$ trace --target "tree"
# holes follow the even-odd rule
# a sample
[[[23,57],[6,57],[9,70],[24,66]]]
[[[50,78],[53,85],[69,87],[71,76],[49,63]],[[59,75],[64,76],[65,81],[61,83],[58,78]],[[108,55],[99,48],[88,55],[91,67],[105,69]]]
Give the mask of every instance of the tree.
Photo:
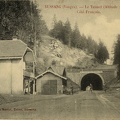
[[[68,45],[71,46],[71,30],[72,32],[71,27],[69,20],[67,18],[67,20],[64,24],[60,19],[57,23],[56,17],[54,15],[53,22],[53,27],[50,31],[50,35],[55,38],[58,39],[63,42],[63,43]]]
[[[63,28],[63,23],[60,19],[58,22],[54,24],[54,28],[50,30],[50,35],[55,38],[61,40],[59,41],[63,41],[63,31],[64,33]]]
[[[115,44],[114,51],[114,59],[113,64],[118,64],[118,78],[120,78],[120,33],[117,37],[117,40]]]
[[[71,41],[71,45],[74,47],[80,47],[80,39],[81,37],[79,29],[77,24],[76,22],[73,32],[72,30]]]
[[[118,35],[117,40],[115,44],[114,51],[114,59],[113,64],[120,64],[120,35]]]
[[[98,48],[98,47],[97,43],[93,40],[91,36],[89,36],[87,40],[87,48],[89,52],[89,53],[94,54]]]
[[[3,40],[8,39],[8,40],[12,39],[13,36],[17,36],[19,40],[20,39],[22,40],[26,43],[29,44],[31,48],[33,48],[35,41],[40,41],[41,34],[45,32],[47,28],[45,22],[42,20],[41,11],[37,9],[37,6],[35,2],[28,0],[27,1],[25,0],[16,1],[8,0],[2,0],[4,1],[0,1],[0,39]]]
[[[82,48],[85,52],[88,48],[88,41],[85,35],[83,34],[82,33],[81,40],[84,47]]]
[[[107,49],[105,45],[104,45],[102,41],[100,41],[98,47],[98,49],[95,55],[96,59],[97,57],[98,62],[102,64],[109,58],[109,54]]]
[[[53,24],[52,22],[53,28],[49,31],[51,32],[49,32],[51,36],[57,39],[58,39],[64,43],[62,44],[65,44],[69,46],[69,47],[73,47],[81,49],[93,54],[94,54],[96,50],[98,47],[97,43],[92,39],[93,38],[89,36],[87,39],[85,35],[83,35],[81,36],[77,23],[76,23],[74,28],[72,31],[71,26],[69,19],[67,19],[67,20],[64,24],[60,19],[57,23],[56,17],[54,14],[53,20]]]
[[[56,38],[57,34],[56,36],[57,33],[56,32],[57,22],[56,15],[53,16],[52,28],[49,32],[49,35],[55,38]]]
[[[64,31],[63,35],[64,33],[63,37],[64,35],[63,42],[63,43],[69,45],[67,46],[71,47],[71,33],[72,31],[70,23],[68,19],[67,20],[66,22],[65,22],[63,30]]]

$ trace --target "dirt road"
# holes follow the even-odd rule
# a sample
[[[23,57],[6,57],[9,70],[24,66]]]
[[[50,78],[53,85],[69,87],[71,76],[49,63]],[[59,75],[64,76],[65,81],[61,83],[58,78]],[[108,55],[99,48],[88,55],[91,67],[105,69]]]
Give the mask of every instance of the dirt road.
[[[30,119],[49,120],[120,120],[120,103],[118,98],[113,98],[115,97],[106,94],[101,91],[93,91],[92,93],[88,91],[84,91],[86,92],[81,92],[77,94],[71,95],[67,95],[50,97],[48,96],[44,99],[33,99],[26,101],[18,102],[2,105],[0,107],[0,119],[8,119],[6,118],[13,119],[26,119],[26,118]]]

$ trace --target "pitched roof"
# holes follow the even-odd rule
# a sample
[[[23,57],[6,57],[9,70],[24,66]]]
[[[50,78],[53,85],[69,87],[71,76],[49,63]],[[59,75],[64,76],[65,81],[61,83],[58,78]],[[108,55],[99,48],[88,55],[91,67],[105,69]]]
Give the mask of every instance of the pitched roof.
[[[51,73],[54,74],[54,75],[66,80],[67,78],[60,75],[50,70],[49,70],[45,71],[45,72],[41,74],[34,78],[36,78],[36,79],[40,77],[41,77],[47,73]]]
[[[63,73],[65,69],[63,66],[52,66],[47,69],[49,70],[51,68],[53,71],[54,72],[60,75],[63,75]]]
[[[24,55],[27,48],[27,45],[23,42],[20,40],[0,40],[0,59],[8,58],[12,59],[10,58],[20,58]]]

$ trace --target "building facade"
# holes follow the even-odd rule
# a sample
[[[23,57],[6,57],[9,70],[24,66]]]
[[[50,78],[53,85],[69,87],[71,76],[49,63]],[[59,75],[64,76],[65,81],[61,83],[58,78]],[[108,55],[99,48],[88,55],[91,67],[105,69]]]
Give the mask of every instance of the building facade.
[[[24,92],[25,87],[24,84],[24,77],[27,75],[24,75],[24,71],[28,70],[26,68],[28,62],[32,62],[30,63],[34,64],[34,57],[33,52],[25,43],[20,40],[1,40],[0,43],[0,84],[0,93],[3,94],[23,94]],[[33,67],[31,73],[33,73],[34,72]],[[33,64],[32,66],[34,66]]]
[[[67,82],[67,78],[62,75],[65,74],[64,68],[58,67],[57,68],[53,67],[49,67],[46,71],[36,77],[36,92],[39,94],[46,94],[50,95],[53,94],[59,94],[63,93],[64,86],[65,86]]]

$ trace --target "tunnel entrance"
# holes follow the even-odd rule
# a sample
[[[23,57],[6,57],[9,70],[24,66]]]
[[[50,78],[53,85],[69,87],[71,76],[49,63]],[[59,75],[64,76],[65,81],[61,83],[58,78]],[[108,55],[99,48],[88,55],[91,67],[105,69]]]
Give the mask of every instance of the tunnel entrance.
[[[91,83],[93,87],[93,90],[102,90],[103,89],[103,85],[101,77],[99,75],[92,73],[86,75],[82,78],[81,83],[81,90],[84,90],[85,92],[87,85],[88,87]]]

